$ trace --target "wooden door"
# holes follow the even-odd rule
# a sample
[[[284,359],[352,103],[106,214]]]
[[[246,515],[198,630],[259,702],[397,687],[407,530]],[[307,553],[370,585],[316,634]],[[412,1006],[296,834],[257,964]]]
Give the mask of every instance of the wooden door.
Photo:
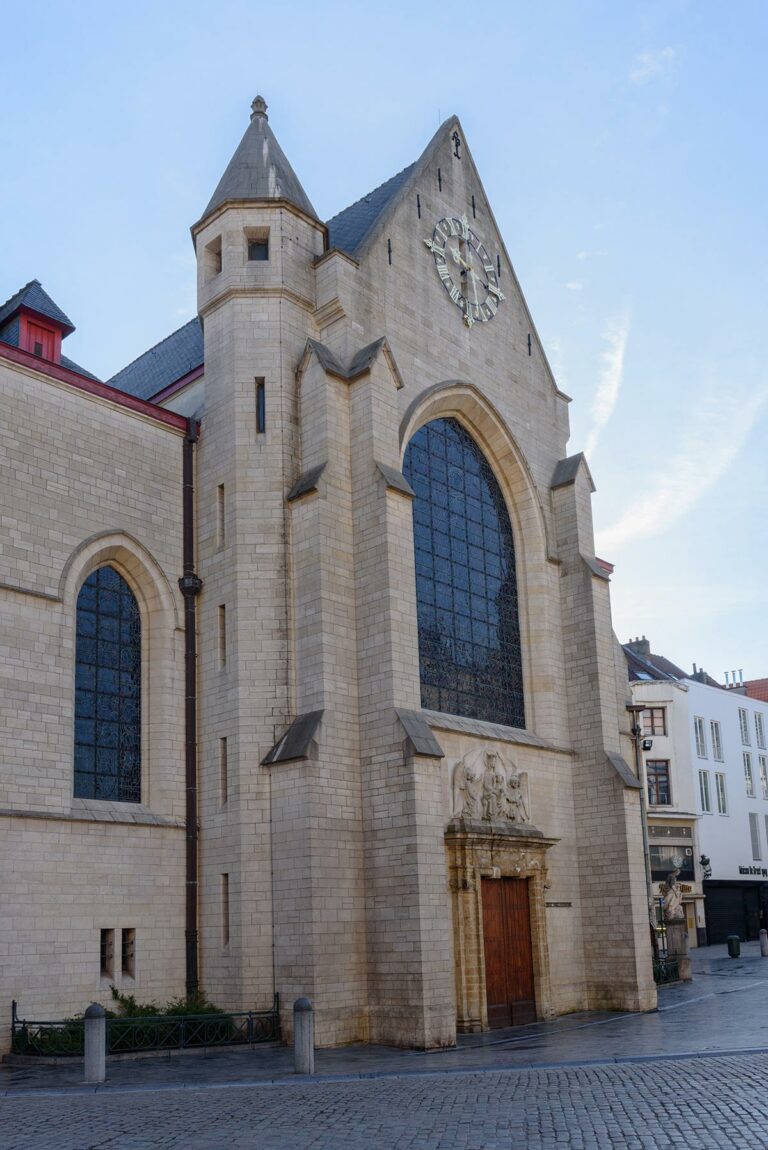
[[[489,1027],[494,1028],[525,1024],[536,1020],[529,904],[527,880],[510,878],[494,879],[482,878],[483,929],[486,979],[486,995]]]

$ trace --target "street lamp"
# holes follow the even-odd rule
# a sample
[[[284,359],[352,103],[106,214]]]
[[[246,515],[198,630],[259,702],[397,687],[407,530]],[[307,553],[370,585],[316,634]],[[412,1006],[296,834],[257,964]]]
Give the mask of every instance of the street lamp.
[[[640,723],[640,714],[647,709],[647,704],[627,704],[626,708],[633,718],[630,730],[633,744],[635,760],[635,769],[640,785],[641,819],[649,924],[654,957],[658,960],[658,940],[656,931],[650,858],[647,819],[647,796],[646,783],[642,766],[642,751],[652,749],[652,739],[642,739],[642,729]]]

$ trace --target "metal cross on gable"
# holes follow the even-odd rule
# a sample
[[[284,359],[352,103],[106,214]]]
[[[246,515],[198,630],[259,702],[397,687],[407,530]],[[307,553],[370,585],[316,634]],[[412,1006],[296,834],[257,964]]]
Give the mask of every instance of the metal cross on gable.
[[[451,139],[454,145],[454,153],[453,153],[456,158],[461,158],[460,154],[461,140],[458,133],[455,129],[452,134]]]

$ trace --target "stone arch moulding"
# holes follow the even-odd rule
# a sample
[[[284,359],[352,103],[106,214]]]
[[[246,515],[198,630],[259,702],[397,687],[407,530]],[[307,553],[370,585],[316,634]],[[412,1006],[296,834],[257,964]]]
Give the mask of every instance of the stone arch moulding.
[[[111,564],[125,577],[145,614],[149,610],[159,608],[162,616],[171,620],[174,629],[180,629],[180,612],[177,598],[169,581],[159,565],[146,548],[130,534],[117,530],[109,530],[92,535],[79,544],[66,561],[59,582],[59,597],[64,604],[71,606],[75,603],[80,586],[92,571],[101,566]]]
[[[540,553],[550,559],[555,556],[537,487],[524,457],[501,415],[476,386],[461,380],[450,380],[433,385],[414,399],[404,413],[399,429],[401,461],[408,443],[419,428],[434,419],[450,417],[457,419],[471,435],[482,451],[492,469],[504,496],[509,515],[522,546],[521,560],[525,563],[525,556]],[[529,507],[533,515],[524,514]]]
[[[172,814],[181,794],[177,783],[178,765],[169,746],[180,746],[179,702],[183,697],[183,679],[180,683],[176,672],[175,646],[180,624],[179,606],[169,581],[157,562],[143,545],[127,532],[109,530],[89,536],[72,553],[64,566],[59,585],[65,618],[65,627],[74,629],[78,594],[86,578],[98,567],[110,565],[126,580],[137,599],[142,625],[141,680],[141,808]],[[76,808],[84,804],[90,809],[101,809],[101,800],[74,798]],[[75,647],[73,642],[70,654],[70,677],[74,703]],[[74,737],[74,709],[73,705],[71,711],[73,728],[71,742]]]

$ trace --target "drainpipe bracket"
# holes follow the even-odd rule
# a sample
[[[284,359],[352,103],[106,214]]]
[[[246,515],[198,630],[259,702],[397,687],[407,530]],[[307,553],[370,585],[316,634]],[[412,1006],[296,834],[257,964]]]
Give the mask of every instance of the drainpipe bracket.
[[[195,574],[185,574],[179,580],[179,586],[181,591],[184,596],[197,596],[201,591],[203,587],[203,582],[201,578]]]

